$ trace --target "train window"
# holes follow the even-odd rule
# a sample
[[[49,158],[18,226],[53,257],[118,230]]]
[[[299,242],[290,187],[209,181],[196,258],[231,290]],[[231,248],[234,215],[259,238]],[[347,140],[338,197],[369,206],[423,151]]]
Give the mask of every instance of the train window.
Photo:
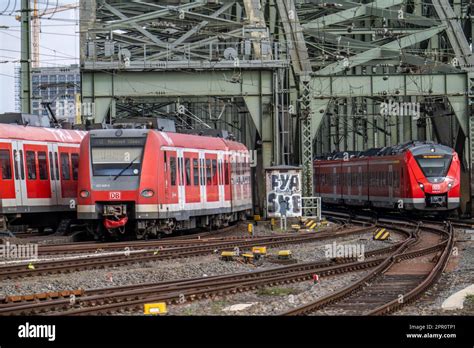
[[[78,180],[78,171],[79,159],[79,155],[77,154],[71,154],[72,169],[73,179],[74,180]]]
[[[23,150],[19,150],[20,154],[20,163],[21,179],[23,180],[25,179],[24,162],[23,154]]]
[[[61,178],[64,180],[70,180],[70,171],[69,154],[67,153],[60,153],[61,165]]]
[[[175,186],[176,184],[176,158],[172,156],[170,156],[170,174],[171,186]]]
[[[14,150],[13,153],[14,161],[15,179],[18,180],[19,180],[19,174],[18,161],[18,157],[19,155],[17,150]]]
[[[48,172],[47,165],[46,152],[37,152],[38,160],[39,176],[40,180],[47,180],[48,178]]]
[[[27,151],[26,154],[26,160],[28,175],[28,179],[31,180],[36,180],[36,166],[35,153],[32,151]]]
[[[58,181],[60,177],[59,176],[59,168],[58,155],[56,151],[54,154],[55,171],[55,176]]]
[[[205,185],[205,172],[204,159],[200,159],[200,163],[201,177],[200,175],[201,179],[201,185]]]
[[[212,178],[212,183],[213,185],[217,185],[218,183],[217,163],[217,162],[214,158],[212,161]]]
[[[49,152],[49,158],[50,174],[51,180],[55,180],[54,174],[53,159],[52,152]]]
[[[426,177],[441,177],[446,176],[449,169],[451,163],[452,157],[451,155],[440,155],[431,154],[427,155],[422,155],[414,156],[419,166]]]
[[[140,175],[142,163],[143,147],[142,145],[134,146],[135,145],[127,146],[118,146],[114,145],[100,146],[97,144],[91,144],[91,156],[93,175],[96,176],[117,176],[117,178],[121,176],[136,176]],[[103,139],[95,139],[99,141]]]
[[[185,162],[186,180],[186,185],[191,185],[191,173],[190,160],[189,158],[185,158]]]
[[[229,162],[225,162],[224,166],[225,170],[224,169],[225,175],[225,185],[229,185]]]
[[[176,161],[178,164],[177,180],[176,181],[178,184],[178,186],[183,183],[183,177],[181,175],[181,159],[180,157],[176,157]]]
[[[11,162],[10,151],[8,150],[0,150],[0,159],[2,174],[2,179],[7,180],[12,179],[12,173]]]
[[[193,159],[193,180],[194,186],[199,186],[199,172],[198,159]]]
[[[212,178],[211,165],[211,161],[210,159],[206,159],[206,183],[207,185],[211,185],[212,183]]]
[[[179,181],[178,185],[182,185],[184,184],[183,175],[183,167],[182,158],[180,157],[178,157],[178,173]]]

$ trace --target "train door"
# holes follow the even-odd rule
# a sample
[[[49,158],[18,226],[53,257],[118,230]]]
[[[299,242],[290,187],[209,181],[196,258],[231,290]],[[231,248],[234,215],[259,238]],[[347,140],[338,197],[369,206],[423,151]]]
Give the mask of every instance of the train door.
[[[177,152],[178,174],[178,201],[180,210],[183,210],[185,206],[186,194],[185,186],[184,169],[184,165],[183,150],[178,148]]]
[[[224,201],[224,180],[223,159],[223,155],[221,151],[217,156],[217,166],[218,174],[217,178],[218,188],[218,198],[219,202],[223,203]],[[221,206],[223,206],[222,203]]]
[[[58,146],[57,151],[54,156],[55,163],[59,168],[60,194],[58,199],[61,205],[65,205],[69,206],[74,203],[71,201],[76,199],[77,191],[77,174],[78,176],[77,168],[78,156],[77,151],[74,147],[64,146]],[[55,161],[58,160],[58,163]]]
[[[15,199],[16,207],[19,207],[25,205],[25,202],[23,201],[23,197],[26,193],[26,185],[25,176],[24,161],[22,145],[19,141],[12,141],[12,145],[14,166],[15,195]]]
[[[15,207],[16,199],[16,186],[14,178],[12,162],[12,146],[10,142],[6,143],[0,143],[0,201],[2,206],[9,206]]]
[[[184,152],[184,174],[185,194],[186,192],[185,201],[187,203],[195,203],[200,202],[200,196],[199,173],[199,165],[198,167],[199,156],[197,152]]]
[[[174,151],[164,151],[165,167],[165,174],[166,178],[165,183],[165,204],[175,204],[179,202],[178,193],[178,187],[177,164],[177,153]]]
[[[238,205],[242,205],[243,195],[242,175],[243,165],[243,159],[241,155],[237,153],[236,160],[236,168],[237,180],[237,184],[236,188],[237,194]]]
[[[224,160],[224,200],[227,201],[231,201],[231,194],[230,175],[230,162],[229,155],[225,153]]]
[[[206,186],[207,202],[213,202],[218,201],[219,197],[218,196],[218,187],[217,158],[217,154],[205,154],[206,178]]]
[[[247,156],[244,156],[244,160],[242,162],[243,169],[242,170],[242,189],[244,193],[244,199],[246,202],[249,198],[249,184],[247,180],[249,176],[248,172],[249,164],[249,160]]]
[[[58,157],[58,148],[57,144],[48,144],[48,157],[51,186],[52,201],[53,201],[55,205],[62,205],[61,194],[61,189],[59,173],[58,161],[54,159]]]
[[[199,154],[199,163],[200,183],[200,192],[201,204],[201,208],[204,209],[206,205],[205,204],[207,201],[206,177],[205,156],[204,152],[200,151]]]
[[[51,189],[51,185],[49,177],[48,161],[47,157],[48,149],[46,145],[27,144],[23,143],[24,154],[24,158],[26,170],[25,176],[26,182],[26,196],[22,196],[28,201],[28,205],[37,205],[32,202],[38,203],[44,206],[52,204],[51,200],[52,194]],[[29,201],[33,199],[36,201]]]

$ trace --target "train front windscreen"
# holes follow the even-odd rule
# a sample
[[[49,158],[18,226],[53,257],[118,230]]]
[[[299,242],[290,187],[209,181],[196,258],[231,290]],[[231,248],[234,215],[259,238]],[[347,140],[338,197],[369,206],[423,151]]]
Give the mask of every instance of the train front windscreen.
[[[452,155],[442,154],[444,155],[438,155],[429,154],[425,155],[419,155],[415,157],[418,164],[427,178],[438,177],[442,177],[446,176],[450,166],[452,158]]]
[[[143,154],[146,138],[142,138],[97,138],[91,139],[91,153],[92,171],[94,176],[113,176],[117,178],[121,176],[140,176]]]

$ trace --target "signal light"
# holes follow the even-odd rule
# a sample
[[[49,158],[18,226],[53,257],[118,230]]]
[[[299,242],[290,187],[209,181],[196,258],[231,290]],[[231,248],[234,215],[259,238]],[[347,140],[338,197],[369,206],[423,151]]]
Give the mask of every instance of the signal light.
[[[80,190],[80,196],[81,198],[85,198],[89,197],[90,193],[86,190],[82,190],[81,192]]]
[[[141,191],[141,195],[146,198],[150,198],[154,196],[154,191],[149,189],[148,189]]]

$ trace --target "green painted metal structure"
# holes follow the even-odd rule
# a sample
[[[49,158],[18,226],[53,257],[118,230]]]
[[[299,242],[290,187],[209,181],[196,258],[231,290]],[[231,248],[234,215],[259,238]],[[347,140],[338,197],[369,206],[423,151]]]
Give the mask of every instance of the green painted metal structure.
[[[82,101],[95,103],[95,112],[84,117],[107,123],[117,117],[174,117],[179,128],[211,127],[227,129],[258,154],[255,180],[260,181],[265,167],[283,164],[303,165],[304,196],[312,195],[312,160],[314,156],[337,150],[360,150],[391,145],[413,139],[433,139],[455,147],[464,159],[464,183],[470,188],[471,170],[474,166],[474,119],[471,112],[474,93],[473,57],[471,50],[474,6],[468,0],[381,0],[356,2],[341,0],[189,0],[141,1],[101,0],[81,0],[81,65],[83,81]],[[420,115],[382,114],[381,104],[391,102],[402,106],[419,103]],[[462,209],[470,211],[471,193],[466,190]],[[255,198],[257,207],[264,207],[264,192],[257,192]]]

